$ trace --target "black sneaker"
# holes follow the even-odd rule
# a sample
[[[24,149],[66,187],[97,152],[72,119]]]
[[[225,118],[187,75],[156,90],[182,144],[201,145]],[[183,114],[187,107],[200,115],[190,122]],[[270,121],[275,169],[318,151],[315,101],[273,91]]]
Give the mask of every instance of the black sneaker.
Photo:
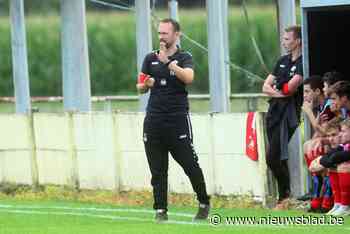
[[[305,194],[297,198],[297,200],[302,201],[306,201],[311,200],[312,196],[310,193],[306,193],[308,194]]]
[[[163,222],[168,220],[168,218],[167,211],[163,209],[160,209],[156,210],[156,213],[155,218],[156,222]]]
[[[210,205],[204,204],[199,204],[198,212],[197,213],[193,220],[196,221],[202,220],[206,220],[208,218],[210,209]]]

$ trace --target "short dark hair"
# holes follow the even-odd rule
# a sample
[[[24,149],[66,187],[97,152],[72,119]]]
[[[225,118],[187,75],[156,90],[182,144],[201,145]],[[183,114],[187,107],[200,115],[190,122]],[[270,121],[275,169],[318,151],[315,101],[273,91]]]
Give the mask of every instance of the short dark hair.
[[[329,86],[335,84],[336,82],[344,80],[344,77],[342,73],[335,71],[329,71],[331,72],[326,72],[323,76],[323,82],[326,82]]]
[[[346,96],[349,100],[350,98],[350,82],[348,81],[339,81],[329,87],[328,94],[329,96],[334,93],[340,97]]]
[[[295,40],[296,39],[300,39],[302,38],[301,27],[298,25],[292,25],[294,26],[290,26],[285,29],[285,32],[293,32]]]
[[[181,28],[180,30],[180,24],[175,20],[170,18],[166,18],[161,20],[160,19],[160,23],[168,23],[172,24],[174,31],[175,32],[180,32]]]
[[[321,92],[324,86],[324,84],[321,76],[317,75],[313,75],[308,78],[304,80],[303,84],[306,85],[310,85],[310,87],[314,92],[317,89],[319,89]]]

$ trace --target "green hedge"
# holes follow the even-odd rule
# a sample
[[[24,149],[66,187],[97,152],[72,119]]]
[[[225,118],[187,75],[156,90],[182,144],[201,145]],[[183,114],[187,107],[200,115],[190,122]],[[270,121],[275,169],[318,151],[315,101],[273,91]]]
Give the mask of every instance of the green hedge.
[[[88,36],[92,94],[101,95],[135,94],[136,64],[135,19],[133,13],[89,13],[87,17],[88,25]],[[26,20],[31,92],[32,96],[61,95],[62,91],[61,75],[60,18],[56,16],[28,16]],[[241,12],[238,8],[231,8],[229,20],[230,47],[231,61],[240,66],[264,78],[266,74],[262,69],[251,42],[246,24]],[[262,9],[249,9],[250,17],[255,37],[270,70],[279,53],[279,48],[274,8],[267,7]],[[9,96],[13,95],[11,59],[10,31],[8,18],[0,18],[0,96]],[[190,11],[180,11],[180,19],[184,33],[207,47],[207,37],[206,14],[205,10],[192,10]],[[195,61],[195,67],[196,77],[195,82],[189,89],[194,93],[208,93],[208,58],[206,53],[186,40],[182,40],[182,47],[192,53]],[[241,72],[231,69],[232,93],[253,92],[260,92],[261,84],[252,82]],[[157,37],[154,33],[154,46],[157,46]]]

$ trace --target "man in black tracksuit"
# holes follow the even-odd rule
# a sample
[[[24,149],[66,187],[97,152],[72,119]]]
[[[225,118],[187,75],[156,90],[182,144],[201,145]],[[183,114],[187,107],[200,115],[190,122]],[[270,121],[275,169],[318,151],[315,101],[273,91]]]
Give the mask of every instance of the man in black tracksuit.
[[[156,211],[156,221],[162,221],[167,220],[168,161],[168,153],[170,152],[175,161],[180,164],[190,181],[199,201],[199,209],[195,219],[207,219],[209,211],[209,197],[207,193],[203,174],[198,162],[198,158],[193,146],[193,138],[191,122],[188,114],[189,108],[187,93],[185,86],[193,81],[194,75],[192,57],[189,53],[179,49],[176,44],[180,34],[180,27],[178,23],[171,19],[163,19],[159,25],[160,50],[149,53],[145,58],[142,67],[142,75],[148,76],[145,81],[137,84],[137,89],[143,93],[151,90],[147,108],[147,113],[144,122],[144,130],[143,137],[145,149],[150,169],[152,176],[151,183],[153,187],[154,203],[154,208]]]
[[[282,40],[282,44],[289,54],[281,57],[278,61],[272,74],[269,75],[265,81],[262,89],[264,93],[271,97],[269,101],[269,107],[266,119],[266,129],[269,142],[269,146],[266,157],[266,161],[273,174],[277,181],[279,196],[278,203],[275,209],[284,209],[284,203],[290,194],[290,184],[289,171],[287,163],[288,157],[288,143],[299,124],[301,110],[301,106],[303,101],[302,87],[303,75],[301,50],[301,30],[299,26],[291,26],[285,30]]]

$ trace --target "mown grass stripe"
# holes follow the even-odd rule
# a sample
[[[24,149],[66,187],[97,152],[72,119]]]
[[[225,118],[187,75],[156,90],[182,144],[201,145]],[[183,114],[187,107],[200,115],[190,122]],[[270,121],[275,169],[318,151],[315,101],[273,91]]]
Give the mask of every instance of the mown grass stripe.
[[[10,209],[0,209],[0,214],[1,212],[6,213],[24,214],[33,215],[58,215],[62,216],[66,215],[77,216],[106,219],[117,220],[136,221],[147,222],[154,222],[154,219],[151,219],[132,217],[115,216],[111,215],[100,215],[87,213],[71,212],[60,212],[38,211],[30,210]],[[169,224],[173,224],[192,225],[200,225],[209,226],[209,224],[205,223],[196,222],[182,221],[169,220],[165,223]]]
[[[105,215],[88,213],[74,212],[48,211],[44,211],[32,210],[35,209],[59,209],[66,210],[89,211],[110,212],[117,211],[115,212],[144,213],[153,213],[153,210],[139,209],[131,209],[109,208],[104,208],[86,207],[82,208],[78,207],[56,206],[24,206],[12,205],[0,204],[0,213],[12,213],[16,214],[39,215],[55,215],[62,216],[66,215],[75,216],[95,218],[114,220],[136,221],[143,222],[154,222],[154,218],[144,218],[124,216],[109,215]],[[214,228],[221,227],[242,228],[246,227],[261,228],[269,229],[282,228],[300,228],[317,227],[310,225],[305,226],[287,225],[255,225],[251,224],[241,225],[229,225],[221,224]],[[168,224],[192,225],[199,226],[212,226],[211,224],[203,222],[181,221],[174,220],[170,220],[165,223]],[[174,216],[192,217],[192,215],[183,213],[172,212],[168,214]],[[345,230],[350,230],[350,227],[341,227],[337,226],[336,229]]]

